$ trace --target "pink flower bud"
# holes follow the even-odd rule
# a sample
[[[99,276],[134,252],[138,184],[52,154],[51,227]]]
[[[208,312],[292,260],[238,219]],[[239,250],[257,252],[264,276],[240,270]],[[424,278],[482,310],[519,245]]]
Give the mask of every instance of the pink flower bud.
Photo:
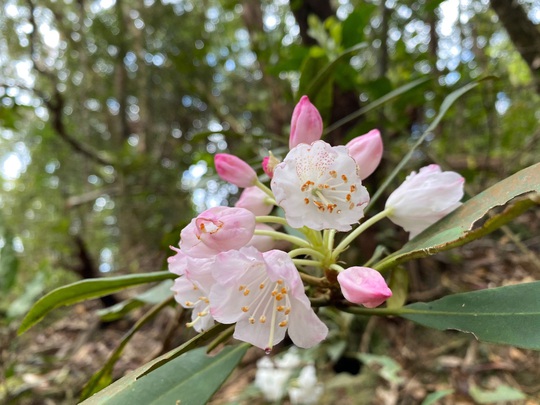
[[[386,203],[386,208],[392,210],[388,217],[391,221],[400,226],[410,233],[409,237],[412,238],[461,205],[460,201],[463,196],[464,178],[456,172],[448,171],[443,172],[438,165],[433,164],[422,168],[418,173],[412,172],[405,180],[389,197]]]
[[[276,242],[271,236],[263,235],[254,235],[250,241],[246,246],[252,246],[261,252],[265,252],[274,249]],[[257,230],[274,231],[274,229],[268,225],[261,223],[257,223],[255,229]]]
[[[244,188],[254,185],[257,179],[257,175],[251,166],[241,159],[233,155],[222,153],[215,155],[214,160],[215,167],[218,174],[222,179],[239,187]]]
[[[382,275],[376,270],[366,267],[351,267],[338,274],[337,278],[342,292],[345,298],[350,302],[364,305],[365,307],[372,308],[379,306],[390,297],[392,296],[392,292],[388,287]]]
[[[346,144],[347,147],[351,156],[356,161],[361,179],[363,180],[373,173],[380,163],[383,153],[383,143],[380,133],[376,128],[366,134],[356,137]]]
[[[197,258],[203,258],[233,249],[239,249],[247,244],[253,236],[256,223],[254,214],[244,208],[214,207],[203,212],[181,231],[181,235],[180,248],[186,255]]]
[[[271,179],[273,176],[274,168],[281,162],[271,153],[273,152],[269,152],[269,156],[263,158],[262,165],[262,167],[264,171]]]
[[[268,198],[267,194],[256,186],[252,186],[244,189],[238,201],[236,202],[235,207],[244,208],[250,211],[257,216],[263,216],[267,215],[271,212],[273,208],[273,204],[267,203]]]
[[[290,149],[291,149],[301,143],[310,144],[320,139],[322,135],[323,127],[322,119],[318,110],[309,100],[308,96],[303,96],[294,108],[291,122],[291,126],[289,144]]]

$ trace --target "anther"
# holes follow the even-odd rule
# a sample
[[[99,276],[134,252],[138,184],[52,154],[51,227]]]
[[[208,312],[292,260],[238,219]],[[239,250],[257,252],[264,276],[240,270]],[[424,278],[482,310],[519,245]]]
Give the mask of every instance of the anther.
[[[285,319],[284,321],[280,322],[279,325],[281,327],[286,327],[288,323]]]
[[[248,306],[244,306],[240,309],[244,312],[248,312],[249,311],[249,307]]]

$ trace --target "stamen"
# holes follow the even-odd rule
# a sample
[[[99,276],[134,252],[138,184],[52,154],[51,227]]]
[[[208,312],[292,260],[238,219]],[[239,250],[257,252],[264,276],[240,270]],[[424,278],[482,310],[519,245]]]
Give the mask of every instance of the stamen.
[[[262,315],[259,320],[259,322],[264,324],[266,321],[266,316],[264,315]]]

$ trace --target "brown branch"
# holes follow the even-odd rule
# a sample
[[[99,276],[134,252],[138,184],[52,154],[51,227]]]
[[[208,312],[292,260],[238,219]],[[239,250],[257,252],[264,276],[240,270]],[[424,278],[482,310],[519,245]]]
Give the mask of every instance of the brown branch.
[[[54,102],[44,99],[44,102],[52,116],[51,124],[57,135],[69,145],[76,152],[102,165],[113,165],[114,162],[105,158],[88,146],[74,138],[67,130],[63,121],[63,111],[65,102],[62,96],[58,90],[55,90],[54,97]]]

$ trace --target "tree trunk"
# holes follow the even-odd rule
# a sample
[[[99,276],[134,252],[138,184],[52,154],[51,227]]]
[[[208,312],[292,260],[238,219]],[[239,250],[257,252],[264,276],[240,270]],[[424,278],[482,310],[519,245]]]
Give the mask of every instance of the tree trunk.
[[[491,7],[497,15],[501,23],[506,30],[510,38],[517,50],[528,66],[532,74],[535,84],[537,93],[540,94],[540,32],[539,27],[529,20],[526,12],[517,0],[491,0]]]

